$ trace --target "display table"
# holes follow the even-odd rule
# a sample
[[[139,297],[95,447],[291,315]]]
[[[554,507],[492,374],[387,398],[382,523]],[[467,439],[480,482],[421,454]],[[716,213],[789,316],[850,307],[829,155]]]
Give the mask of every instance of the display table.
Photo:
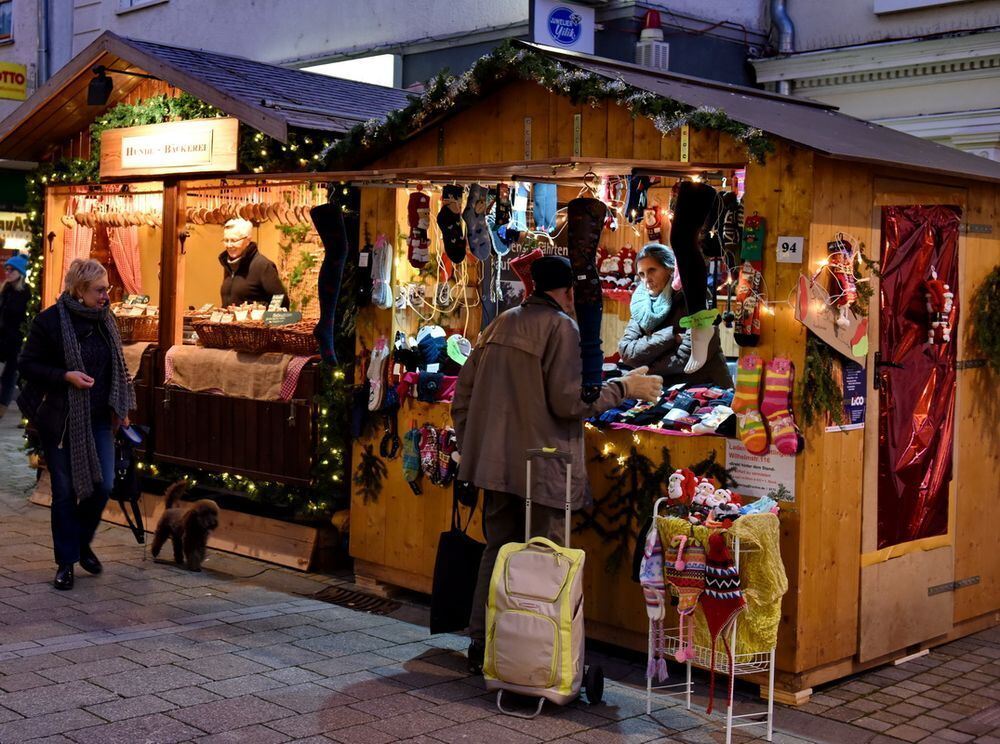
[[[262,400],[290,400],[294,394],[299,375],[309,358],[281,353],[268,353],[254,354],[231,350],[186,346],[174,346],[166,353],[164,384],[195,392],[214,392],[229,396]]]

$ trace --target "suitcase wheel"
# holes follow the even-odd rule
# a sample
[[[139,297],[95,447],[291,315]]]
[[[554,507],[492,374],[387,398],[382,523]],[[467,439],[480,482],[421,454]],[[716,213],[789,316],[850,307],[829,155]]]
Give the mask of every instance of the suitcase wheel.
[[[585,670],[583,683],[587,701],[591,705],[597,705],[601,703],[603,699],[604,683],[604,674],[601,666],[590,665]]]

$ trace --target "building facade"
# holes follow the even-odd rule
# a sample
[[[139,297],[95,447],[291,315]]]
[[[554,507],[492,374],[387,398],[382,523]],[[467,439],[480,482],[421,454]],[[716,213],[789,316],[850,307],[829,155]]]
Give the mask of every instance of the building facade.
[[[786,7],[793,26],[793,52],[753,60],[758,82],[773,89],[787,86],[792,94],[836,105],[846,113],[1000,161],[1000,1],[910,0],[840,0],[836,3],[798,3],[793,0]]]

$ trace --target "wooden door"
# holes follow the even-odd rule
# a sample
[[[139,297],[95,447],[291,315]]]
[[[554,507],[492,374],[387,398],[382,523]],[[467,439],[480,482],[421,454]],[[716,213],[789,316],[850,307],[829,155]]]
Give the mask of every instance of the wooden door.
[[[927,317],[923,285],[932,261],[940,262],[954,278],[956,292],[960,246],[958,223],[966,199],[964,190],[893,181],[877,183],[873,218],[876,240],[872,250],[882,261],[884,281],[877,279],[870,314],[868,373],[869,415],[866,427],[859,632],[859,656],[861,661],[904,652],[949,631],[952,627],[954,602],[953,487],[951,479],[955,393],[954,370],[946,359],[956,348],[927,344],[920,325]],[[946,418],[944,427],[925,416],[927,405],[936,406],[933,416]],[[900,221],[907,223],[905,230],[927,229],[900,236]],[[946,224],[945,233],[930,226],[932,222]],[[913,242],[899,251],[900,240],[912,238]]]

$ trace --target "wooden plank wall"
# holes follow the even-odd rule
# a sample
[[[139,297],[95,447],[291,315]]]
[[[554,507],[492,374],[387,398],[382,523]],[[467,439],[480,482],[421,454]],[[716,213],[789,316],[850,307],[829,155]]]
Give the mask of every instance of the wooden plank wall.
[[[996,423],[1000,418],[1000,376],[987,367],[958,370],[957,377],[956,423],[954,476],[955,512],[955,581],[978,576],[980,583],[957,589],[954,594],[954,622],[958,623],[1000,609],[1000,553],[996,549],[998,539],[992,520],[983,518],[999,490],[997,480],[1000,475],[1000,430]],[[1000,188],[982,183],[969,187],[967,212],[963,217],[964,223],[992,226],[990,233],[970,232],[964,236],[965,249],[960,259],[958,358],[960,362],[983,357],[971,339],[970,306],[975,291],[987,274],[1000,263]]]

